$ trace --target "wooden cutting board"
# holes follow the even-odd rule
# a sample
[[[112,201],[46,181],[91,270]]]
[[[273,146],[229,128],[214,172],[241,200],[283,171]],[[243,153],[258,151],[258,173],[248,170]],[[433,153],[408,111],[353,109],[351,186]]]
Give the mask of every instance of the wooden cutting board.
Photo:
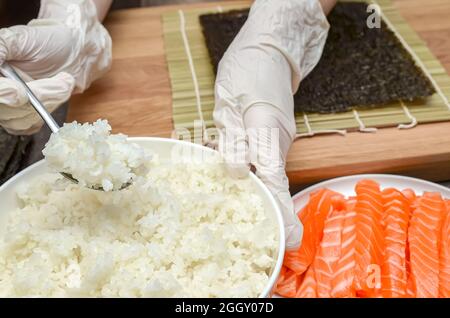
[[[113,38],[113,66],[108,74],[93,84],[89,90],[72,98],[69,110],[68,121],[94,121],[99,118],[107,118],[116,133],[120,132],[133,136],[155,136],[170,137],[173,128],[171,110],[171,91],[163,44],[161,14],[168,11],[198,7],[225,5],[229,2],[210,3],[131,9],[112,12],[104,23]],[[421,125],[409,130],[400,130],[396,128],[379,129],[377,133],[371,134],[355,132],[345,136],[331,135],[300,139],[294,143],[288,156],[287,171],[293,190],[307,184],[338,176],[362,173],[394,173],[418,177],[434,181],[450,180],[450,122]],[[425,41],[449,73],[450,71],[450,0],[428,0],[425,5],[423,0],[393,0],[400,12],[413,28]],[[239,1],[238,3],[250,3],[250,1]]]

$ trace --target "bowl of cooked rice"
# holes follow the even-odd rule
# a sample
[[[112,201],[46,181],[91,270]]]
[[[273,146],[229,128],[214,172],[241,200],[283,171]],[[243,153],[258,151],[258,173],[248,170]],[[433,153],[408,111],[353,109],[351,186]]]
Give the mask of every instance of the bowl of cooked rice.
[[[164,138],[141,137],[126,139],[131,143],[149,151],[145,175],[134,179],[130,186],[121,191],[98,191],[79,184],[72,183],[50,168],[48,162],[43,160],[22,171],[0,187],[0,297],[270,297],[280,271],[284,254],[284,228],[280,210],[275,200],[263,183],[253,173],[243,179],[235,179],[229,176],[217,152],[196,144]],[[112,189],[115,183],[103,183]]]

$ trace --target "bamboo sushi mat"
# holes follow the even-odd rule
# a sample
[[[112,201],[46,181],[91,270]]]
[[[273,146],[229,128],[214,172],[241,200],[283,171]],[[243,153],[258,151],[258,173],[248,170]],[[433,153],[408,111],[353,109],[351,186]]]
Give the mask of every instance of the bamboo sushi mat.
[[[297,136],[300,137],[326,133],[337,133],[344,134],[348,131],[375,132],[377,128],[396,126],[400,129],[412,128],[419,123],[426,123],[450,120],[450,77],[440,63],[433,55],[425,44],[400,15],[389,0],[369,0],[365,2],[377,4],[381,7],[381,17],[397,36],[400,41],[413,57],[417,64],[430,79],[437,93],[424,100],[412,102],[400,101],[375,108],[363,108],[355,107],[351,111],[331,114],[307,113],[296,113]],[[214,84],[215,76],[204,39],[198,17],[206,13],[223,12],[234,9],[245,8],[249,5],[235,5],[213,6],[209,8],[173,11],[163,15],[163,26],[164,42],[170,77],[172,92],[173,121],[176,129],[188,128],[191,132],[201,122],[200,127],[207,128],[213,127],[212,113],[214,106]]]

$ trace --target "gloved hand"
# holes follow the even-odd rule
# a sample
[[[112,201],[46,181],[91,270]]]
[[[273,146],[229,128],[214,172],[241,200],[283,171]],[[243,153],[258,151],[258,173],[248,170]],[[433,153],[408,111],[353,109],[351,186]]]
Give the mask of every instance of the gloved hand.
[[[38,18],[29,22],[26,26],[21,25],[0,29],[0,64],[7,60],[27,82],[34,93],[43,103],[49,112],[53,111],[70,97],[72,92],[79,93],[84,91],[96,79],[103,75],[109,68],[111,64],[111,39],[108,33],[98,20],[96,8],[92,0],[42,0]],[[35,132],[41,127],[43,123],[39,116],[28,103],[28,99],[23,88],[14,81],[0,77],[0,124],[9,132],[15,134],[30,134]]]
[[[256,0],[251,8],[248,19],[226,52],[219,65],[215,86],[215,107],[213,115],[215,123],[219,131],[219,150],[222,154],[232,175],[239,177],[248,175],[250,162],[256,169],[256,174],[267,186],[278,201],[284,217],[287,249],[297,248],[301,243],[303,228],[294,210],[285,169],[286,155],[295,137],[296,129],[294,114],[293,94],[297,91],[301,80],[310,72],[317,63],[321,55],[329,27],[326,17],[319,2],[315,0]]]

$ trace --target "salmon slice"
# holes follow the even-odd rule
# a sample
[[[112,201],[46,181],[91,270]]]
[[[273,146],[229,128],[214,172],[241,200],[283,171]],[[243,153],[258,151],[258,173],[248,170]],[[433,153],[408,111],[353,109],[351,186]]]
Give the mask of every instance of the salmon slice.
[[[315,277],[314,267],[310,266],[307,271],[306,270],[305,276],[299,288],[295,297],[298,298],[317,298],[317,283]]]
[[[280,273],[280,278],[279,278],[275,292],[281,296],[286,297],[295,297],[299,286],[299,276],[297,275],[291,270],[283,266]]]
[[[414,191],[411,189],[408,188],[401,191],[404,196],[408,201],[410,206],[414,203],[416,199],[416,195]]]
[[[407,285],[408,277],[406,265],[406,256],[407,236],[410,213],[410,200],[401,192],[393,188],[389,188],[382,191],[384,207],[384,220],[383,225],[385,244],[385,251],[381,271],[382,296],[386,298],[395,298],[407,296]]]
[[[308,265],[303,262],[301,262],[299,257],[300,249],[306,244],[311,244],[312,238],[305,236],[305,224],[309,220],[308,227],[312,227],[311,222],[312,217],[309,216],[310,212],[309,203],[308,201],[307,205],[298,212],[298,216],[302,223],[304,228],[303,238],[299,249],[295,250],[290,250],[286,251],[284,256],[283,265],[294,272],[298,275],[300,275],[304,273]],[[310,228],[308,232],[312,232]]]
[[[384,247],[384,237],[382,228],[383,206],[383,202],[379,184],[371,180],[363,180],[358,182],[355,189],[357,196],[357,201],[355,205],[356,219],[356,241],[355,245],[356,255],[356,267],[355,271],[356,275],[356,288],[357,296],[362,297],[379,297],[381,294],[381,265],[383,261]]]
[[[341,236],[342,229],[345,216],[345,212],[335,209],[326,220],[324,225],[323,236],[320,246],[313,263],[314,271],[317,284],[317,297],[324,298],[332,297],[331,296],[333,273],[337,271],[337,264],[340,258],[341,248],[342,243]],[[345,202],[339,201],[339,206],[334,206],[340,208],[345,206]]]
[[[335,211],[345,211],[347,203],[347,201],[343,195],[338,193],[336,193],[332,195],[331,199],[331,203]]]
[[[310,199],[307,205],[300,211],[298,215],[303,225],[303,240],[300,248],[294,251],[286,251],[284,259],[284,265],[288,268],[292,270],[298,275],[303,274],[313,261],[317,250],[323,236],[323,231],[325,219],[333,210],[332,200],[333,196],[341,195],[328,189],[321,189],[310,194]]]
[[[406,258],[405,262],[407,278],[407,282],[406,297],[411,298],[417,297],[416,296],[416,288],[415,286],[413,277],[411,275],[411,263],[410,258],[409,237],[409,225],[408,228],[408,233],[407,231],[408,238],[405,253]],[[412,214],[412,206],[410,206],[410,217]]]
[[[412,276],[411,275],[411,267],[410,256],[409,241],[407,241],[406,250],[406,264],[407,278],[408,276],[407,282],[406,297],[411,298],[417,297],[416,296],[416,288],[414,280]],[[404,189],[402,192],[408,200],[409,201],[410,209],[410,219],[411,217],[412,211],[417,207],[417,203],[420,196],[416,196],[416,195],[413,190],[409,189]],[[408,228],[409,230],[409,226],[408,224]]]
[[[442,228],[441,241],[440,258],[439,281],[439,297],[446,298],[450,298],[450,200],[446,200],[446,211],[445,220]]]
[[[356,197],[352,197],[352,196],[346,200],[345,211],[349,212],[351,211],[355,211],[355,208],[357,200]]]
[[[356,200],[347,200],[346,209],[343,221],[343,224],[341,232],[341,244],[340,257],[336,265],[336,269],[333,273],[331,294],[331,297],[337,297],[342,298],[351,297],[355,297],[355,284],[354,280],[356,263],[355,258],[355,252],[356,232],[355,221],[356,213],[354,210]]]
[[[439,193],[424,193],[423,196],[417,199],[417,206],[412,213],[409,230],[408,237],[410,252],[411,272],[410,276],[415,289],[415,297],[422,298],[430,297],[434,298],[439,296],[439,259],[440,243],[443,219],[446,213],[446,205]]]

